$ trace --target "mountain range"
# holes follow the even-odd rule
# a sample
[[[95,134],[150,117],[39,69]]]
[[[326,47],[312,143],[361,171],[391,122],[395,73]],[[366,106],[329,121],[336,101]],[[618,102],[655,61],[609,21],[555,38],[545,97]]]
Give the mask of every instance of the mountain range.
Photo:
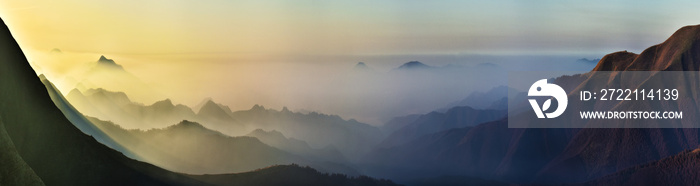
[[[119,64],[114,60],[102,55],[96,60],[84,68],[82,72],[79,70],[74,74],[67,76],[64,82],[66,83],[68,87],[73,86],[82,90],[103,88],[109,90],[130,90],[129,95],[142,102],[151,102],[163,97],[164,96],[150,85],[142,80],[138,77],[125,69],[121,64]],[[66,91],[70,89],[61,89]]]
[[[333,148],[319,149],[312,149],[306,142],[294,139],[288,139],[275,130],[269,132],[258,129],[243,137],[230,137],[219,132],[208,129],[199,124],[185,120],[177,124],[162,128],[145,130],[133,129],[127,130],[115,124],[90,117],[86,117],[75,110],[49,80],[42,75],[41,78],[54,102],[70,120],[85,133],[93,136],[100,142],[133,158],[152,163],[160,167],[180,172],[194,174],[208,174],[238,172],[279,164],[301,164],[317,168],[323,172],[334,172],[349,175],[360,175],[354,168],[346,167],[347,161],[340,152]],[[132,104],[124,94],[100,91],[105,95],[111,95],[117,101]],[[168,99],[156,103],[145,108],[174,108]],[[146,109],[146,111],[159,110],[157,109]],[[218,108],[220,104],[211,104]],[[214,103],[209,99],[206,103]]]
[[[199,109],[196,113],[186,106],[180,104],[175,105],[168,99],[148,105],[132,102],[124,93],[108,91],[103,89],[90,89],[83,93],[75,88],[67,95],[67,99],[80,111],[86,115],[95,117],[101,120],[111,121],[127,129],[139,129],[164,128],[184,120],[195,121],[209,129],[221,132],[229,136],[243,136],[257,129],[280,132],[285,136],[304,141],[311,147],[315,149],[336,149],[349,159],[355,159],[367,152],[383,138],[383,133],[376,127],[353,120],[345,120],[336,115],[329,115],[313,112],[304,114],[291,111],[285,107],[280,111],[269,109],[259,105],[255,105],[249,110],[232,112],[227,106],[217,103],[208,98],[197,105]]]
[[[506,117],[504,110],[475,109],[468,106],[456,106],[446,111],[398,117],[383,131],[393,131],[386,139],[378,128],[352,120],[345,120],[337,116],[312,112],[304,114],[292,112],[285,108],[279,111],[256,105],[249,110],[234,112],[222,105],[209,100],[203,102],[196,113],[190,108],[180,110],[196,119],[206,118],[209,123],[178,120],[177,124],[148,130],[122,129],[113,123],[83,116],[74,111],[47,80],[36,76],[7,28],[0,28],[0,88],[0,131],[0,162],[0,184],[5,185],[310,185],[393,185],[390,181],[361,176],[353,177],[337,174],[325,174],[313,168],[294,165],[277,166],[254,161],[260,158],[283,164],[291,162],[313,163],[304,158],[319,154],[344,155],[330,159],[358,161],[363,173],[402,181],[446,179],[458,180],[462,183],[493,184],[617,185],[674,184],[695,185],[699,183],[697,166],[698,150],[692,150],[700,146],[700,131],[696,128],[595,128],[602,123],[588,120],[584,125],[592,128],[508,128],[508,122],[515,120],[533,121],[534,116],[521,114]],[[650,47],[639,54],[623,51],[606,55],[590,73],[552,78],[553,82],[569,90],[601,88],[591,78],[593,74],[613,71],[700,71],[700,25],[681,28],[663,43]],[[178,108],[167,99],[149,106],[134,103],[123,93],[94,89],[83,92],[77,90],[70,99],[83,100],[84,109],[100,109],[96,102],[111,106],[93,114],[117,112],[136,116],[140,120],[159,117],[154,111],[170,117]],[[700,84],[696,79],[665,79],[660,76],[652,76],[637,84],[625,84],[640,87],[661,83],[677,87],[687,101],[669,104],[619,102],[571,106],[629,109],[651,108],[669,110],[684,108],[697,111],[700,100],[691,88]],[[200,162],[207,167],[222,161],[230,161],[229,169],[216,171],[252,170],[256,167],[270,167],[234,174],[198,175],[177,173],[141,161],[143,158],[162,166],[174,162],[196,171]],[[622,85],[621,76],[613,74],[605,79],[608,87]],[[684,122],[698,123],[698,112],[686,114]],[[176,149],[161,143],[183,145],[192,150]],[[243,133],[247,136],[231,137],[231,133]],[[241,155],[240,148],[254,153]],[[295,151],[318,152],[302,155]],[[135,152],[157,154],[150,157]],[[673,125],[683,126],[681,122],[671,121]],[[149,113],[140,116],[133,113]],[[217,156],[220,151],[227,155]],[[199,169],[199,173],[210,171]],[[635,124],[630,121],[621,124]]]
[[[0,27],[0,81],[0,87],[4,87],[0,92],[0,147],[3,151],[0,155],[3,164],[0,168],[0,185],[168,185],[227,185],[227,183],[241,183],[240,185],[280,184],[269,180],[284,180],[286,184],[333,185],[356,185],[360,184],[377,185],[393,185],[388,181],[362,177],[356,178],[321,174],[309,168],[297,168],[293,166],[277,166],[240,174],[212,175],[202,176],[210,179],[205,179],[195,175],[188,175],[172,172],[125,156],[121,153],[106,146],[74,125],[54,103],[45,86],[29,65],[19,46],[12,36],[8,27]],[[308,180],[324,180],[324,182],[308,182]],[[283,175],[302,175],[298,177],[288,177]]]
[[[219,132],[208,129],[197,123],[186,120],[174,125],[161,129],[139,130],[126,130],[112,123],[99,120],[95,118],[88,118],[100,129],[114,138],[118,142],[142,159],[153,164],[167,169],[190,174],[216,174],[238,172],[243,172],[273,165],[296,164],[311,166],[323,172],[332,172],[355,176],[360,175],[354,169],[333,161],[340,162],[343,156],[338,153],[334,154],[309,148],[303,149],[282,149],[275,146],[286,148],[287,143],[297,142],[285,138],[279,139],[261,135],[255,136],[248,136],[230,137]],[[336,159],[332,156],[341,156]],[[264,142],[258,139],[264,139]]]
[[[517,115],[505,119],[459,128],[454,128],[427,134],[403,144],[387,148],[378,148],[364,158],[369,174],[399,180],[404,180],[454,175],[521,184],[571,184],[586,183],[583,185],[632,185],[652,183],[697,184],[697,171],[693,170],[695,153],[688,153],[700,145],[700,132],[695,128],[597,128],[603,124],[595,120],[584,124],[592,128],[508,128],[508,120],[532,120],[534,116]],[[554,78],[552,82],[568,90],[578,91],[584,88],[594,90],[599,89],[601,85],[593,83],[592,74],[611,71],[697,71],[700,66],[700,25],[683,27],[662,43],[651,47],[638,54],[625,51],[612,53],[603,57],[595,68],[590,73]],[[622,110],[647,110],[651,108],[658,110],[678,110],[682,108],[697,111],[698,100],[690,87],[700,84],[694,79],[665,79],[659,74],[643,80],[643,84],[630,84],[626,87],[647,87],[661,83],[670,87],[678,87],[680,95],[688,95],[683,102],[662,105],[658,104],[635,104],[631,102],[610,103],[598,102],[592,105],[568,105],[575,107],[605,109],[613,107]],[[614,74],[601,81],[609,83],[604,86],[621,86],[620,76]],[[696,123],[698,112],[684,114],[684,122]],[[683,126],[681,122],[671,121],[672,125]],[[407,116],[401,120],[411,120],[416,116]],[[633,120],[622,124],[634,124]]]

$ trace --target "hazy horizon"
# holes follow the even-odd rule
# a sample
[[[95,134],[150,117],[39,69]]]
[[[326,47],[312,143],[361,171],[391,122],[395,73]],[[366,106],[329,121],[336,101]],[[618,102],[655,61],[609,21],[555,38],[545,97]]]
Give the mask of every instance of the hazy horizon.
[[[183,104],[193,108],[203,100],[209,98],[228,106],[234,111],[250,109],[255,104],[279,110],[286,106],[293,111],[314,111],[322,113],[338,115],[346,119],[353,119],[374,125],[380,125],[392,118],[410,114],[421,114],[444,108],[451,103],[459,101],[476,91],[485,92],[494,87],[506,85],[506,71],[538,70],[544,68],[563,71],[588,71],[595,65],[575,61],[583,57],[595,60],[596,56],[568,55],[544,56],[522,55],[497,56],[491,55],[374,56],[368,57],[335,57],[320,60],[346,60],[337,62],[291,61],[270,62],[266,61],[246,63],[230,63],[209,59],[205,60],[201,59],[181,58],[177,60],[152,57],[117,55],[103,55],[123,66],[125,71],[137,78],[135,83],[127,80],[117,81],[122,75],[98,76],[86,72],[92,71],[100,54],[79,54],[68,52],[45,52],[33,61],[36,72],[45,74],[65,96],[80,83],[81,88],[103,88],[110,91],[125,92],[133,101],[149,105],[159,100],[170,99],[176,104]],[[395,69],[410,60],[419,61],[436,69],[400,70]],[[484,64],[494,64],[499,69],[487,70],[473,70]],[[363,71],[353,68],[359,62],[364,62],[370,69]],[[187,60],[199,60],[197,69],[181,64],[192,62]],[[120,86],[114,82],[122,82]]]

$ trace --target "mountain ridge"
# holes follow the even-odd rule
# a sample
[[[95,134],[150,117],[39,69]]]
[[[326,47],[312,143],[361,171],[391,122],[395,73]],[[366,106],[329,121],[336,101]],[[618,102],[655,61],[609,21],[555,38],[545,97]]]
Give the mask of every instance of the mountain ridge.
[[[9,160],[13,163],[0,165],[0,185],[147,185],[214,185],[218,183],[204,181],[157,167],[150,164],[130,159],[119,152],[99,143],[95,138],[85,134],[68,120],[64,114],[52,101],[47,89],[30,65],[5,23],[0,20],[0,65],[0,101],[0,149],[6,150],[0,156],[0,160]],[[282,171],[271,169],[263,169],[252,172],[260,176],[245,177],[246,185],[261,185],[256,183],[275,184],[265,181],[276,180],[275,176],[294,173],[294,171]],[[350,179],[346,177],[332,180],[333,185],[356,185],[360,183],[371,185],[395,185],[391,182],[378,180],[366,177],[362,179]],[[207,176],[233,183],[242,181],[241,174],[227,174]],[[321,174],[307,174],[306,179],[319,179],[327,177]],[[297,184],[306,183],[303,179],[289,180],[288,184]]]

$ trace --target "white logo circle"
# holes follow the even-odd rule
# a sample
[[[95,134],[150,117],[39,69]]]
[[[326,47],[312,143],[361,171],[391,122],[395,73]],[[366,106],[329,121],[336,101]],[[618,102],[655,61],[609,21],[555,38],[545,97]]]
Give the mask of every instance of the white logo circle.
[[[548,110],[551,105],[551,99],[546,100],[541,107],[540,107],[535,99],[528,99],[530,103],[538,118],[555,118],[561,115],[565,110],[567,106],[568,102],[568,98],[566,92],[559,86],[555,84],[548,84],[546,79],[542,79],[535,82],[530,88],[528,92],[528,96],[550,96],[556,99],[558,105],[556,109],[549,113],[544,113],[544,111]]]

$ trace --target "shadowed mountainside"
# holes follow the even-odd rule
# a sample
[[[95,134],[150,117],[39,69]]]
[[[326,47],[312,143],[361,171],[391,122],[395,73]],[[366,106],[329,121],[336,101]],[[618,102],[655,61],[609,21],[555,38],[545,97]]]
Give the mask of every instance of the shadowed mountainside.
[[[472,126],[482,123],[496,120],[505,117],[508,111],[504,110],[478,110],[466,106],[464,107],[454,107],[444,113],[434,112],[422,115],[395,131],[380,144],[380,147],[390,147],[403,144],[423,135],[429,134],[454,128],[458,128]]]
[[[700,25],[686,26],[678,30],[664,42],[650,47],[646,49],[639,55],[625,51],[606,55],[600,61],[593,71],[635,71],[639,70],[646,71],[696,71],[700,70],[700,64],[697,63],[700,59],[700,37]]]
[[[700,182],[700,177],[698,177],[698,170],[700,170],[700,149],[696,149],[694,150],[685,150],[676,155],[667,157],[660,160],[625,169],[613,174],[580,185],[598,186],[611,185],[695,185]]]

